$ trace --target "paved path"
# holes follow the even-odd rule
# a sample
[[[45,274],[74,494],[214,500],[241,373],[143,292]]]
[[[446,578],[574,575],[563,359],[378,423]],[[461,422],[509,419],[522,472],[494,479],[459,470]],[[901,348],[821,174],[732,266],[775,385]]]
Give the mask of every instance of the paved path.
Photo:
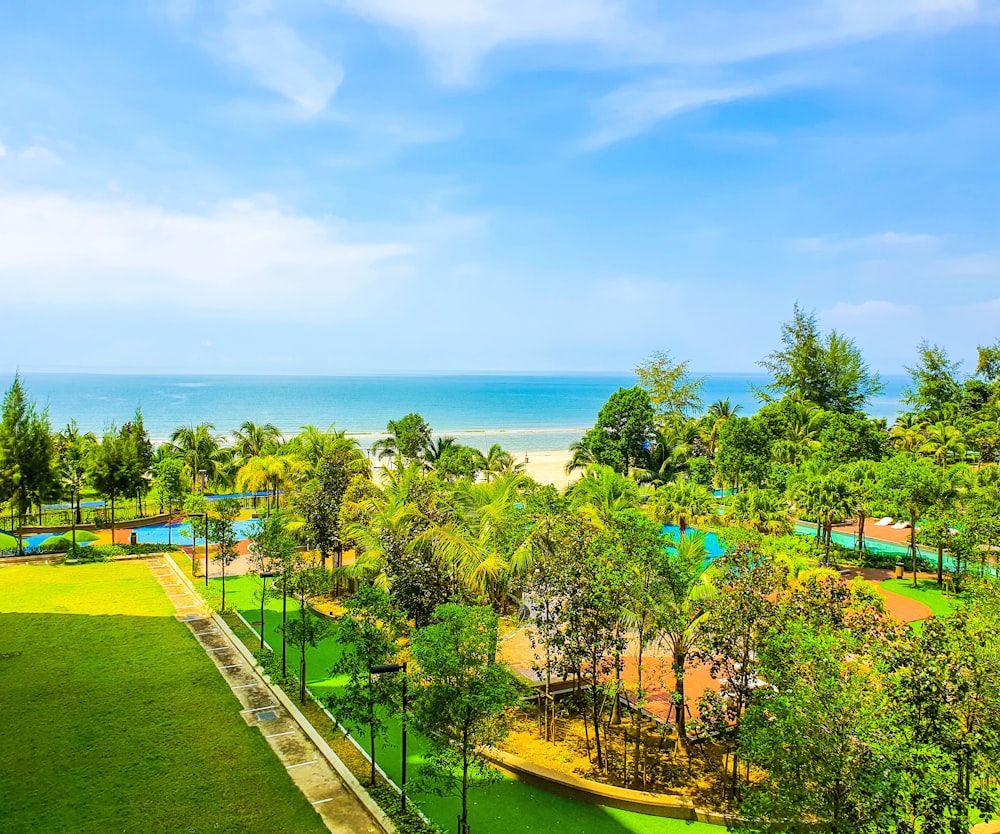
[[[383,834],[385,829],[374,820],[286,709],[281,706],[267,685],[225,632],[221,629],[173,565],[162,556],[148,560],[149,568],[176,608],[177,618],[188,626],[230,687],[235,698],[234,707],[241,706],[240,714],[249,725],[258,727],[277,757],[285,766],[290,776],[323,819],[328,829],[335,834]]]

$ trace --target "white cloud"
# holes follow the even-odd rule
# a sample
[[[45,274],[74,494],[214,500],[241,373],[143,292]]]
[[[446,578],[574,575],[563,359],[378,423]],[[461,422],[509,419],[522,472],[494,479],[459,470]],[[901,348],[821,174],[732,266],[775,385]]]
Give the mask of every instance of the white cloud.
[[[890,318],[909,317],[920,313],[920,308],[914,305],[881,300],[870,300],[855,304],[841,301],[836,303],[827,313],[827,317],[836,323],[845,324],[854,324],[872,321],[884,321]]]
[[[485,57],[500,50],[533,45],[574,46],[597,50],[607,59],[620,65],[693,63],[717,65],[861,40],[900,30],[948,28],[974,20],[980,10],[976,0],[840,0],[779,0],[765,4],[689,3],[673,0],[661,8],[645,3],[623,3],[604,0],[468,0],[458,3],[447,0],[326,0],[330,4],[347,9],[367,19],[408,32],[427,55],[440,79],[452,83],[468,83]]]
[[[241,6],[230,15],[222,36],[222,47],[226,60],[249,71],[257,83],[276,92],[294,104],[305,116],[316,116],[323,112],[343,79],[343,72],[340,66],[330,61],[323,52],[305,43],[293,28],[267,13]]]
[[[7,150],[5,146],[1,143],[0,144],[0,158],[4,158],[7,154]]]
[[[944,242],[942,237],[927,234],[887,231],[879,233],[854,237],[834,236],[824,236],[799,238],[792,241],[792,247],[797,251],[810,254],[825,255],[849,252],[875,252],[900,251],[920,248],[925,249],[934,247]]]
[[[427,55],[438,77],[448,83],[466,83],[471,80],[482,60],[490,53],[505,47],[544,43],[556,45],[618,43],[629,42],[632,24],[623,5],[605,0],[469,0],[343,0],[335,4],[370,20],[409,32]]]
[[[176,211],[154,205],[118,199],[81,198],[54,192],[0,194],[0,276],[7,305],[50,308],[65,305],[148,309],[148,305],[172,305],[185,298],[197,298],[200,305],[266,313],[281,308],[317,315],[325,306],[354,298],[375,284],[393,280],[415,250],[402,236],[374,235],[365,229],[334,218],[313,218],[287,211],[267,197],[226,202],[201,213]]]
[[[690,87],[673,79],[652,79],[619,88],[596,102],[595,109],[599,126],[584,142],[584,148],[590,150],[597,149],[644,132],[660,121],[672,118],[682,113],[703,107],[727,103],[737,100],[767,96],[790,84],[790,80],[773,79],[756,83]]]

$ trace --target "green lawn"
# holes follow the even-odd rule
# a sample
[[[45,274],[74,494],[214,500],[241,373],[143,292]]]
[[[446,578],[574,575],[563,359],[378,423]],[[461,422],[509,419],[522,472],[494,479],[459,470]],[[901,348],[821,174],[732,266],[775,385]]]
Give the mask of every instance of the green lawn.
[[[475,834],[512,834],[516,832],[571,831],[578,834],[717,834],[725,830],[720,827],[650,816],[573,801],[509,778],[503,778],[495,783],[477,786],[470,791],[470,825]],[[307,682],[312,692],[322,700],[343,683],[329,677],[329,671],[340,653],[335,633],[307,653]],[[411,794],[422,811],[446,831],[454,831],[461,804],[458,798]],[[260,582],[253,576],[227,580],[227,600],[232,600],[246,620],[252,623],[260,618],[259,601],[254,598]],[[401,722],[393,715],[389,738],[378,742],[377,762],[398,785],[401,777]],[[280,653],[281,638],[277,630],[281,616],[281,598],[267,602],[265,640]],[[427,748],[427,740],[411,730],[408,734],[408,773],[412,776]],[[298,672],[298,656],[293,647],[288,648],[288,666]],[[355,736],[367,748],[367,734]],[[288,614],[298,613],[291,602]]]
[[[901,579],[892,578],[884,580],[880,583],[885,590],[923,603],[929,607],[934,615],[938,617],[947,617],[955,611],[961,603],[961,597],[949,596],[944,596],[935,579],[918,579],[917,588],[913,586],[912,577]],[[918,620],[913,627],[921,627]]]
[[[187,626],[176,621],[171,605],[144,563],[115,563],[52,567],[14,566],[0,569],[0,702],[3,706],[3,741],[0,745],[0,827],[4,834],[48,832],[88,833],[127,832],[325,832],[325,826],[289,777],[258,730],[243,723],[234,696]]]

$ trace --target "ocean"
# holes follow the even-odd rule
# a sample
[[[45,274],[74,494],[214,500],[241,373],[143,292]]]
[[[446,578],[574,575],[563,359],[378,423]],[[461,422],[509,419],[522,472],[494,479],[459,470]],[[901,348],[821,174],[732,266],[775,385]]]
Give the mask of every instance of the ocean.
[[[309,376],[234,376],[59,374],[26,373],[21,375],[31,400],[48,409],[53,429],[61,429],[73,418],[83,430],[99,434],[112,425],[120,425],[132,418],[137,406],[142,408],[146,427],[155,443],[165,442],[176,427],[210,421],[219,434],[228,435],[245,420],[273,423],[288,437],[309,423],[325,429],[332,424],[357,437],[363,448],[385,433],[386,422],[416,410],[432,425],[435,436],[449,436],[484,450],[495,442],[512,452],[564,450],[593,424],[601,406],[616,389],[636,384],[633,374],[385,375],[313,377]],[[706,374],[703,396],[704,405],[726,398],[742,407],[742,415],[752,414],[760,406],[750,386],[762,386],[768,381],[764,374]],[[906,376],[885,377],[886,392],[870,404],[871,415],[894,419]],[[0,380],[6,391],[13,376]]]

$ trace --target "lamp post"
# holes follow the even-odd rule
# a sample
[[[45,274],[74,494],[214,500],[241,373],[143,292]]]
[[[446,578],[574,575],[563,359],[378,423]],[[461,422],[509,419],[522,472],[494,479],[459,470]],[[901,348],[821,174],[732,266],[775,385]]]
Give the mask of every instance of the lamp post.
[[[407,662],[400,664],[391,664],[371,666],[369,670],[370,675],[402,672],[402,764],[401,787],[401,807],[404,814],[406,809],[406,785],[407,763],[407,683],[408,679],[407,672]],[[372,766],[372,783],[374,784],[375,763],[373,747]]]
[[[209,557],[208,524],[209,520],[207,511],[203,513],[189,513],[189,518],[204,518],[205,522],[205,567],[204,571],[205,577],[205,586],[208,587],[209,583],[208,573],[209,567]],[[192,524],[193,541],[192,556],[193,560],[195,556],[196,534],[194,525]]]

